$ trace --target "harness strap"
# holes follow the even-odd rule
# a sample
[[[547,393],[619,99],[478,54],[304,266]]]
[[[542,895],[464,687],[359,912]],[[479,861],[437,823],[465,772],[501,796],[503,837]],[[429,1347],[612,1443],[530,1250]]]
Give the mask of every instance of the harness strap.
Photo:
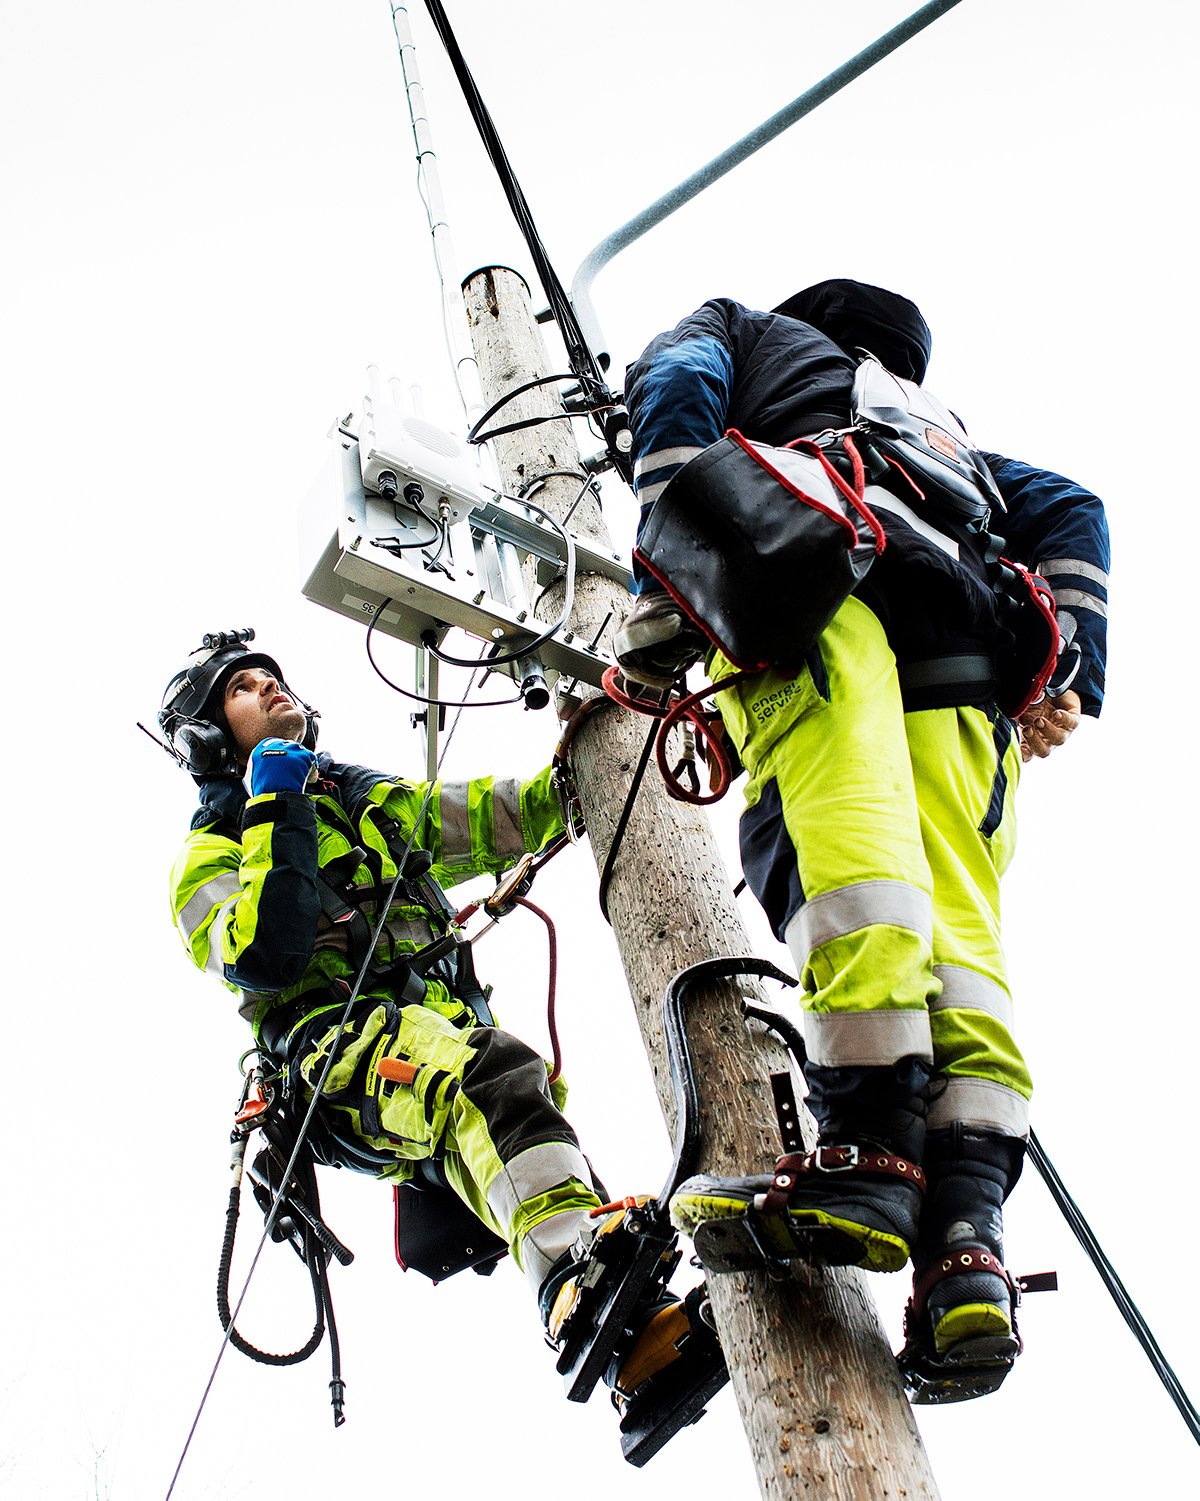
[[[1013,1312],[1021,1298],[1018,1284],[994,1254],[980,1247],[950,1248],[938,1259],[916,1283],[909,1306],[914,1319],[919,1318],[924,1310],[930,1292],[941,1282],[951,1276],[975,1272],[985,1272],[1000,1277],[1008,1287]]]
[[[771,1186],[764,1198],[764,1212],[773,1215],[785,1215],[791,1194],[799,1178],[808,1174],[851,1173],[858,1175],[892,1177],[913,1183],[923,1193],[927,1179],[922,1168],[898,1156],[879,1150],[870,1150],[852,1144],[833,1146],[818,1146],[813,1152],[786,1154],[777,1160]]]
[[[897,671],[902,694],[907,708],[921,695],[938,689],[940,697],[945,690],[971,690],[972,697],[994,692],[998,681],[992,657],[983,653],[960,653],[898,664]]]
[[[454,990],[455,997],[469,1006],[481,1027],[494,1027],[496,1023],[489,1004],[489,991],[482,986],[477,977],[473,960],[473,948],[469,942],[460,942],[455,949],[456,976]]]

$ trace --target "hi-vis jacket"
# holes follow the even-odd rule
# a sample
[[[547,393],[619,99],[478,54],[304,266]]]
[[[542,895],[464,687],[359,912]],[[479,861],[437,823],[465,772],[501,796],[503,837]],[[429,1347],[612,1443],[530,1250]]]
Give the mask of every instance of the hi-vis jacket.
[[[628,371],[625,393],[632,421],[635,485],[644,517],[675,471],[733,427],[750,439],[776,445],[850,423],[855,360],[817,328],[797,318],[750,310],[730,299],[712,299],[670,331],[657,336]],[[1054,591],[1063,638],[1082,660],[1072,686],[1080,695],[1085,714],[1097,715],[1103,702],[1109,545],[1103,506],[1096,496],[1065,478],[989,452],[984,456],[1006,503],[1007,514],[993,516],[989,526],[1001,536],[1006,555],[1042,574]],[[992,648],[998,624],[994,597],[984,569],[982,543],[966,533],[948,537],[914,517],[881,513],[889,544],[858,591],[883,622],[899,664]],[[897,317],[919,315],[905,299],[895,298]]]
[[[201,804],[171,877],[174,920],[196,965],[217,974],[240,998],[240,1010],[253,1027],[256,1042],[279,1047],[278,1028],[267,1019],[286,1015],[289,1031],[329,1004],[330,983],[355,976],[361,957],[350,953],[349,929],[323,908],[319,869],[340,885],[360,849],[365,856],[354,871],[350,899],[370,921],[398,869],[391,850],[404,851],[413,832],[412,848],[432,855],[431,878],[448,886],[472,875],[502,872],[526,852],[537,853],[564,829],[560,800],[549,768],[529,781],[484,777],[461,783],[435,782],[426,805],[427,783],[411,783],[357,766],[340,764],[320,752],[314,793],[249,796],[241,780],[227,776],[201,784]],[[426,944],[446,926],[433,892],[405,890],[393,904],[372,961],[373,971]],[[441,979],[426,982],[424,1004],[458,1021],[465,1009]]]

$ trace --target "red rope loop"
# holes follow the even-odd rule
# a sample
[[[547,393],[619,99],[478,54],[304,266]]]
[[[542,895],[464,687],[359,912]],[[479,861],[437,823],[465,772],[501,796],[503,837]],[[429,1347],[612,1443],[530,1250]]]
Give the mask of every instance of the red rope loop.
[[[621,671],[615,666],[605,670],[601,683],[608,697],[624,708],[661,720],[655,741],[656,760],[668,794],[674,799],[699,806],[715,803],[725,795],[733,778],[732,764],[721,738],[714,730],[714,724],[721,722],[719,713],[702,709],[702,700],[758,674],[759,669],[746,670],[716,683],[709,683],[692,693],[665,702],[633,697],[617,684]],[[690,723],[703,743],[702,756],[710,770],[710,791],[705,794],[679,781],[679,773],[687,763],[682,761],[672,768],[668,762],[670,733],[678,724]]]

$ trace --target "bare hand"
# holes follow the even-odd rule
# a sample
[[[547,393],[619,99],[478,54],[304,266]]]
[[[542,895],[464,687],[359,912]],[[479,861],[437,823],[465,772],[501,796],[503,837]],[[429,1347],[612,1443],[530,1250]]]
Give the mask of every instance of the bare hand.
[[[1078,694],[1069,689],[1057,696],[1044,697],[1025,711],[1017,722],[1020,732],[1022,761],[1027,762],[1035,756],[1045,759],[1055,747],[1063,745],[1079,723],[1082,702]]]

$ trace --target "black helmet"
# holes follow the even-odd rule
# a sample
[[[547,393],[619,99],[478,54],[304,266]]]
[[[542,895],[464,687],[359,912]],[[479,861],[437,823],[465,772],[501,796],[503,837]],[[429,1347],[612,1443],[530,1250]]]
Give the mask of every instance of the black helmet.
[[[191,653],[185,666],[169,680],[157,718],[168,752],[198,780],[238,770],[239,759],[225,719],[219,691],[227,674],[236,668],[260,666],[266,669],[290,695],[306,715],[305,748],[315,749],[317,712],[290,690],[275,659],[264,653],[250,650],[246,643],[254,638],[253,628],[205,634],[202,646]]]

